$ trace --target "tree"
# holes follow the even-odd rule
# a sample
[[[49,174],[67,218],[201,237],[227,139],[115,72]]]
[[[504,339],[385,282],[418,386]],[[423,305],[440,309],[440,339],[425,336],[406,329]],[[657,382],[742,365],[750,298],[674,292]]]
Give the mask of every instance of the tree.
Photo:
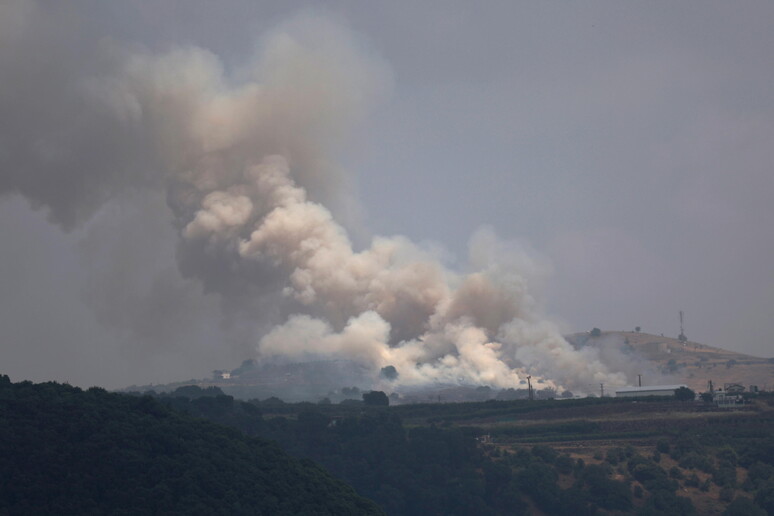
[[[370,392],[362,394],[364,404],[372,406],[389,406],[389,399],[387,395],[382,391],[370,391]]]
[[[680,387],[675,390],[675,395],[674,393],[675,398],[679,401],[693,401],[696,395],[694,391],[686,387]]]
[[[734,497],[734,489],[729,486],[725,486],[721,488],[719,495],[719,499],[724,502],[730,503]]]
[[[756,504],[765,510],[770,514],[774,514],[774,481],[769,481],[768,483],[758,490],[754,500]]]
[[[391,381],[398,378],[399,374],[394,366],[390,365],[381,368],[380,375],[384,378]]]
[[[732,503],[728,505],[726,509],[723,513],[724,516],[766,516],[766,511],[757,506],[748,498],[739,496],[735,498]]]
[[[602,332],[601,331],[599,328],[596,327],[591,330],[590,335],[593,337],[600,337]]]
[[[0,514],[353,514],[384,514],[373,502],[356,496],[354,491],[310,461],[294,459],[274,443],[245,435],[238,431],[174,411],[157,398],[105,392],[101,389],[82,390],[59,384],[9,384],[0,379]],[[298,426],[318,430],[326,428],[324,416],[299,414]],[[231,400],[228,409],[234,410],[233,399],[225,396],[202,396],[197,403],[217,405]]]
[[[587,467],[582,476],[582,481],[589,487],[589,493],[596,504],[603,509],[626,511],[632,508],[632,499],[629,487],[626,483],[610,479],[608,474],[603,467],[596,465],[591,465]]]
[[[639,333],[641,331],[641,327],[640,326],[636,326],[635,328],[635,332]]]
[[[352,386],[354,387],[344,387],[341,389],[341,393],[346,396],[354,396],[358,394],[360,394],[360,389],[356,387]]]

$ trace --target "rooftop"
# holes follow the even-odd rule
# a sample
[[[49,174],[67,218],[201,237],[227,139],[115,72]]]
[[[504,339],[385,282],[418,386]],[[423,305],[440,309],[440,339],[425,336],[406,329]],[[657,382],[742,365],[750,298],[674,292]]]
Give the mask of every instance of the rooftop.
[[[637,392],[646,391],[675,390],[682,387],[688,387],[682,383],[678,385],[659,385],[636,387],[638,386],[630,387],[623,387],[618,389],[614,392]]]

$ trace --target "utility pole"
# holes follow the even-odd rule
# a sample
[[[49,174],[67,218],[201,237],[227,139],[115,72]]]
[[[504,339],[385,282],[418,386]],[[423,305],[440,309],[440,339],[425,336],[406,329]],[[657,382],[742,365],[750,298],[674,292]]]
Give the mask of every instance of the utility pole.
[[[600,383],[600,396],[601,398],[604,397],[604,384],[602,383]]]
[[[682,310],[679,311],[680,329],[680,333],[678,337],[678,340],[685,345],[685,342],[688,340],[684,332],[683,323],[683,318],[684,315]]]
[[[534,398],[533,397],[533,392],[531,384],[531,375],[529,375],[527,376],[528,386],[528,398],[531,402]]]

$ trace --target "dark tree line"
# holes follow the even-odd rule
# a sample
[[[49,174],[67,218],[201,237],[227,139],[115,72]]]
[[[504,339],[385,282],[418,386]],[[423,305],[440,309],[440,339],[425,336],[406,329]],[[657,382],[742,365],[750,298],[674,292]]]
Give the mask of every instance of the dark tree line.
[[[532,410],[541,403],[546,407],[598,406],[604,400],[581,400],[566,402],[487,402],[462,406],[392,407],[366,403],[350,407],[306,403],[287,404],[278,399],[242,402],[214,388],[184,387],[172,393],[152,396],[112,394],[96,387],[85,391],[65,385],[17,383],[0,378],[0,514],[377,514],[379,509],[361,496],[372,499],[390,515],[529,515],[534,507],[546,514],[663,514],[688,515],[696,513],[689,499],[679,496],[679,484],[704,489],[694,471],[703,471],[711,482],[721,487],[721,499],[729,504],[727,514],[757,514],[774,509],[774,436],[766,416],[742,420],[717,418],[699,429],[659,440],[651,456],[640,455],[631,447],[609,449],[601,464],[586,464],[545,445],[522,446],[514,454],[477,440],[481,429],[420,423],[405,427],[399,415],[432,408],[445,418],[457,412],[491,414]],[[596,434],[600,429],[580,421],[553,430]],[[668,454],[680,465],[667,471],[659,464],[661,454]],[[735,467],[749,468],[741,486]],[[351,486],[335,480],[315,463]],[[734,499],[735,488],[748,494]],[[199,418],[235,427],[230,429]]]
[[[0,515],[50,514],[55,515],[154,515],[211,515],[380,514],[378,507],[357,495],[349,486],[335,479],[311,461],[292,458],[274,443],[246,436],[238,430],[196,419],[172,410],[152,397],[112,394],[98,388],[85,390],[53,383],[33,384],[29,382],[11,383],[7,376],[0,377]],[[198,398],[189,404],[201,404],[202,413],[229,412],[234,400],[216,396]]]

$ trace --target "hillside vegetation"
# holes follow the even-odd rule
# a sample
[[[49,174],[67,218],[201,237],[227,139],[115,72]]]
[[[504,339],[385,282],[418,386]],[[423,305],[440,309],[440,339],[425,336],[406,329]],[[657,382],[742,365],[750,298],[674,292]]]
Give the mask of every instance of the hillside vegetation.
[[[12,383],[0,376],[0,456],[9,458],[0,467],[0,514],[370,514],[380,510],[314,465],[313,459],[391,515],[694,515],[774,515],[774,398],[767,394],[749,397],[740,410],[722,410],[709,403],[654,398],[642,399],[593,398],[561,400],[525,400],[405,405],[284,403],[276,398],[241,402],[215,388],[185,387],[163,395],[111,394],[95,387],[87,391],[56,384]],[[244,434],[271,439],[299,460],[291,459],[276,446]]]
[[[273,443],[245,436],[242,432],[176,412],[148,396],[137,397],[109,393],[100,388],[82,389],[54,383],[34,384],[29,382],[11,383],[8,376],[0,377],[0,515],[52,514],[57,515],[276,515],[287,514],[343,515],[382,514],[377,506],[359,496],[348,486],[332,477],[312,462],[294,459]]]
[[[721,410],[711,404],[654,398],[637,400],[608,398],[534,401],[490,401],[479,403],[440,403],[386,407],[344,404],[283,403],[275,398],[240,402],[213,389],[186,388],[160,398],[177,409],[240,427],[247,432],[274,439],[294,455],[314,459],[393,515],[628,514],[648,515],[675,514],[765,514],[764,509],[774,510],[774,400],[764,395],[750,399],[741,410]]]

